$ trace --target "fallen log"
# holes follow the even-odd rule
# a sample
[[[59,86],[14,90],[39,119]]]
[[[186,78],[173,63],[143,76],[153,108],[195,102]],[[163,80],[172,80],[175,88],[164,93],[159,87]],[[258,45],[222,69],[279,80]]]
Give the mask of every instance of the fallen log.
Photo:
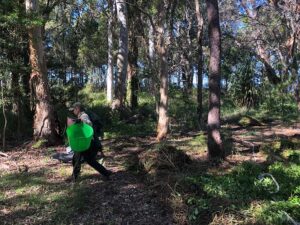
[[[0,152],[0,156],[4,157],[8,157],[9,156],[5,153],[4,152]]]

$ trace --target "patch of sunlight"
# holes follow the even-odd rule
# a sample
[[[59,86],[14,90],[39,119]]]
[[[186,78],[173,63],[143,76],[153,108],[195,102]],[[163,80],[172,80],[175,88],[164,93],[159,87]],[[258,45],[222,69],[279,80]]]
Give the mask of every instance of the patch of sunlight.
[[[140,105],[145,104],[155,104],[155,97],[153,95],[149,95],[149,93],[145,92],[141,92],[140,91],[138,100]]]
[[[43,157],[42,160],[42,162],[46,164],[52,161],[52,158],[48,157]]]
[[[68,176],[72,174],[72,166],[71,163],[68,167],[66,166],[62,166],[57,169],[54,170],[55,173],[62,177]]]
[[[37,206],[37,207],[41,206],[45,204],[47,204],[46,196],[41,194],[32,194],[28,196],[27,201],[28,202],[30,206]]]
[[[222,112],[223,116],[222,114],[223,119],[227,119],[231,117],[235,117],[241,115],[242,115],[249,111],[250,110],[245,107],[243,107],[235,108],[233,111],[232,107],[228,107],[230,108],[225,109],[227,108],[222,108]]]
[[[88,165],[87,164],[83,164],[82,167],[81,172],[82,176],[86,176],[96,174],[94,173],[98,173],[94,170],[96,169],[94,169]]]
[[[205,133],[201,133],[188,142],[189,145],[193,147],[198,147],[205,148],[207,144],[207,139],[206,135],[203,134]],[[197,149],[198,151],[198,148]]]
[[[66,197],[69,193],[67,192],[67,188],[66,190],[62,190],[47,194],[46,200],[49,202],[54,202],[59,201],[65,198],[66,198]]]
[[[32,148],[37,149],[43,147],[47,144],[47,140],[43,139],[36,141],[32,146]]]
[[[240,134],[238,135],[240,136],[244,136],[242,137],[247,136],[255,136],[259,133],[256,131],[247,131],[247,132]]]
[[[28,187],[44,184],[44,181],[42,177],[33,177],[35,176],[31,174],[21,173],[14,173],[10,174],[6,174],[6,175],[1,177],[0,182],[0,186],[4,188],[17,188]]]
[[[118,136],[116,133],[112,132],[104,132],[104,139],[108,139],[115,138]]]
[[[286,159],[297,159],[297,158],[300,159],[300,150],[287,149],[281,153],[281,156]],[[295,160],[291,160],[293,161]]]
[[[17,188],[15,191],[15,192],[17,195],[21,195],[27,192],[28,188],[29,187],[19,187],[21,188]]]

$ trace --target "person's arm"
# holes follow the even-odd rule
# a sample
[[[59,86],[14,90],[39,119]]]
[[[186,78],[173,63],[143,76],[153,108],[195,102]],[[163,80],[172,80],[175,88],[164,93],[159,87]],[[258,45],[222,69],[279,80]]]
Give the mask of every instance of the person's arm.
[[[82,113],[84,114],[81,114],[79,119],[83,122],[91,126],[92,126],[92,123],[89,117],[86,113]]]

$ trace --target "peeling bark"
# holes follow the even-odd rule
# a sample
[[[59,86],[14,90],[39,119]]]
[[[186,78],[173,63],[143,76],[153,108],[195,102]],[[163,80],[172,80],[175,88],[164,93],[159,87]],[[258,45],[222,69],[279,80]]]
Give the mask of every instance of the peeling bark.
[[[35,112],[33,128],[34,128],[34,136],[35,140],[44,139],[48,141],[48,144],[57,144],[59,140],[59,136],[57,132],[56,125],[54,117],[54,112],[53,107],[51,104],[50,90],[48,85],[47,70],[42,39],[42,29],[40,25],[32,25],[28,28],[29,44],[29,49],[30,55],[29,59],[31,68],[30,82],[33,88],[35,99]],[[26,0],[26,12],[29,14],[38,12],[38,0]]]

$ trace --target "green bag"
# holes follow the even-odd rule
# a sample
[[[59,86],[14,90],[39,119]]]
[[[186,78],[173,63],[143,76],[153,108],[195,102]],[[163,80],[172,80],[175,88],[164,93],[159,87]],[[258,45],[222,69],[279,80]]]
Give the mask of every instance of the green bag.
[[[88,150],[91,144],[94,132],[92,127],[87,124],[83,123],[76,123],[68,127],[66,131],[70,147],[75,152],[82,152]]]

